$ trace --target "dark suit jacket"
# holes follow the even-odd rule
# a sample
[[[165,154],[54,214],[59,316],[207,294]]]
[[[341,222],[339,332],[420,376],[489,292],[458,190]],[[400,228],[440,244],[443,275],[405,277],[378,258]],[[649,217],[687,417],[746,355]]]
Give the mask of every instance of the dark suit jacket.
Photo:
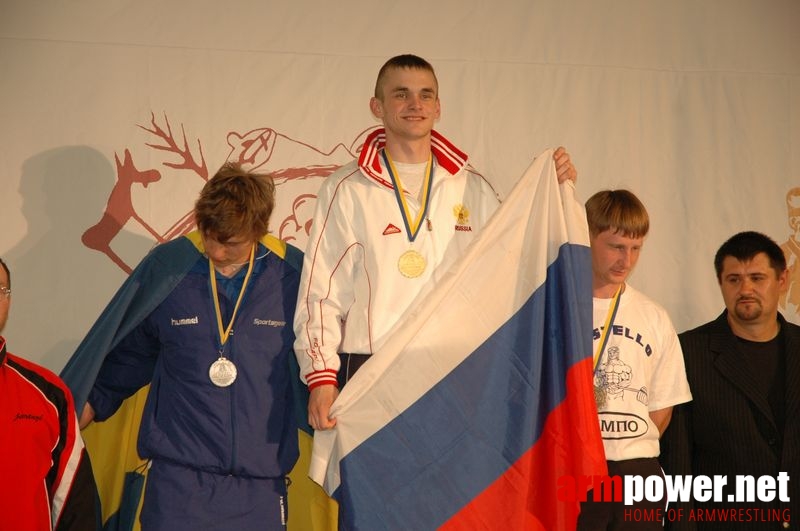
[[[758,391],[751,377],[751,369],[740,349],[727,321],[727,312],[723,312],[716,320],[679,335],[685,361],[687,375],[694,401],[674,407],[672,420],[661,441],[661,462],[666,474],[719,475],[728,476],[723,498],[735,492],[736,475],[770,476],[777,478],[779,471],[789,474],[788,492],[789,503],[776,500],[771,503],[698,503],[672,507],[684,509],[683,519],[667,525],[667,529],[696,530],[726,529],[745,530],[783,529],[782,523],[773,519],[777,511],[790,510],[791,528],[795,528],[800,520],[800,327],[787,322],[782,316],[778,315],[785,339],[786,387],[785,425],[783,435],[778,432],[767,398]],[[739,508],[769,510],[773,521],[764,522],[764,513],[758,511],[742,514],[757,520],[749,522],[688,522],[688,511],[693,508],[714,509]]]

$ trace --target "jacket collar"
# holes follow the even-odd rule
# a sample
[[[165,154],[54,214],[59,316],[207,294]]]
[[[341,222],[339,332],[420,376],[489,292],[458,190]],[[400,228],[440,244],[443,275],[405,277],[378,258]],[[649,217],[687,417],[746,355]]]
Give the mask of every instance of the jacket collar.
[[[6,340],[1,335],[0,338],[0,365],[1,365],[5,364],[6,358]]]
[[[728,323],[726,310],[714,321],[711,329],[709,348],[715,354],[714,365],[719,372],[735,386],[768,418],[774,422],[771,410],[766,397],[758,391],[749,372],[748,363],[738,344],[737,340]],[[800,412],[800,328],[788,322],[779,312],[777,318],[780,324],[784,340],[785,363],[786,371],[786,412],[787,418]]]
[[[778,316],[784,335],[784,345],[786,356],[785,364],[786,368],[786,409],[785,413],[787,418],[794,417],[800,413],[800,327],[787,322],[779,312]]]
[[[367,137],[359,155],[358,164],[360,169],[368,176],[383,186],[393,188],[391,181],[383,176],[384,172],[380,162],[380,152],[385,147],[386,137],[384,128],[378,128]],[[436,160],[436,164],[453,175],[462,169],[467,165],[468,156],[456,147],[446,138],[434,130],[431,134],[431,151]]]

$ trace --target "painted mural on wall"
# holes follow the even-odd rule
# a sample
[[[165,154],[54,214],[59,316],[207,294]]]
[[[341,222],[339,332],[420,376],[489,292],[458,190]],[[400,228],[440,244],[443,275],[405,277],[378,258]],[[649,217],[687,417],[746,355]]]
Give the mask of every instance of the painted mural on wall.
[[[195,226],[190,205],[182,211],[170,212],[167,225],[155,226],[144,213],[150,208],[134,200],[138,191],[170,179],[193,179],[197,185],[177,187],[185,197],[174,204],[191,205],[200,189],[215,169],[209,170],[204,154],[204,140],[188,137],[184,123],[174,129],[167,114],[161,117],[151,113],[149,122],[135,126],[146,133],[147,140],[141,146],[129,146],[114,154],[116,169],[116,179],[101,218],[83,232],[82,243],[86,247],[104,254],[123,271],[130,273],[137,261],[124,258],[114,248],[114,240],[124,231],[135,225],[157,244],[190,232]],[[239,162],[247,167],[272,174],[275,181],[278,198],[271,222],[271,233],[303,249],[310,230],[317,190],[323,179],[357,156],[365,138],[374,128],[363,130],[350,142],[341,142],[327,150],[290,137],[270,127],[263,127],[243,132],[231,130],[225,136],[227,160]],[[786,196],[787,222],[790,229],[788,237],[780,243],[786,256],[789,269],[789,285],[779,302],[781,311],[789,320],[800,323],[800,186],[788,190]]]
[[[116,179],[101,218],[82,233],[83,246],[104,254],[123,271],[130,273],[135,265],[115,251],[113,243],[122,231],[131,229],[134,224],[158,244],[190,232],[195,227],[192,209],[170,213],[171,219],[167,225],[158,228],[145,214],[148,208],[134,200],[139,190],[170,179],[195,180],[196,186],[179,186],[175,188],[188,196],[173,204],[191,204],[202,186],[211,176],[203,151],[204,142],[200,139],[190,139],[183,124],[175,131],[167,115],[161,118],[152,113],[148,124],[137,124],[138,128],[146,132],[148,140],[143,147],[126,147],[121,154],[115,153]],[[365,138],[374,128],[365,129],[350,143],[339,143],[327,151],[288,136],[268,127],[242,132],[229,130],[225,139],[229,150],[227,160],[238,162],[251,169],[272,174],[276,185],[277,200],[271,223],[271,233],[303,249],[310,230],[317,190],[323,179],[357,156]],[[152,161],[160,161],[154,167]]]
[[[800,187],[790,188],[786,195],[787,218],[788,224],[791,230],[787,239],[780,244],[786,257],[789,274],[788,288],[779,301],[780,309],[788,319],[800,323]]]

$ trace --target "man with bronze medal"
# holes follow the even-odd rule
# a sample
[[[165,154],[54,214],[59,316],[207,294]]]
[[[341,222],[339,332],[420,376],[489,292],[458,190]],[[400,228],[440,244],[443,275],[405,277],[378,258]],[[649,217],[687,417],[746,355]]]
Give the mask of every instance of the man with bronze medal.
[[[81,417],[81,425],[109,418],[126,398],[148,383],[151,387],[142,416],[138,445],[139,454],[150,461],[141,518],[143,529],[154,530],[232,529],[242,530],[279,529],[287,523],[287,475],[298,458],[297,427],[294,414],[289,364],[294,337],[292,327],[299,278],[300,252],[266,233],[274,202],[274,184],[269,176],[249,172],[234,164],[227,164],[204,186],[194,208],[198,231],[157,247],[143,260],[114,299],[131,301],[122,313],[113,302],[83,342],[92,345],[96,336],[107,334],[111,315],[124,313],[101,367]]]
[[[677,335],[669,317],[663,308],[627,283],[628,277],[636,265],[649,225],[649,217],[645,208],[636,196],[627,190],[606,190],[594,194],[586,203],[592,259],[593,287],[594,391],[608,467],[610,476],[635,475],[645,477],[662,474],[658,459],[660,451],[659,438],[669,423],[673,406],[690,401],[691,397]],[[662,530],[663,524],[658,518],[636,521],[625,517],[625,510],[664,511],[664,501],[643,500],[631,506],[612,501],[609,492],[589,490],[588,501],[582,503],[577,528],[581,530],[629,529]]]
[[[361,148],[359,157],[326,179],[319,191],[314,220],[307,245],[295,322],[295,349],[303,381],[310,390],[308,421],[315,430],[333,429],[337,421],[328,414],[341,386],[369,359],[415,298],[456,261],[499,206],[498,196],[489,182],[469,165],[467,155],[433,128],[441,113],[438,82],[432,65],[416,55],[402,55],[391,58],[380,69],[369,104],[371,112],[384,126],[370,134]],[[576,172],[565,149],[559,147],[554,156],[559,181],[576,178]]]

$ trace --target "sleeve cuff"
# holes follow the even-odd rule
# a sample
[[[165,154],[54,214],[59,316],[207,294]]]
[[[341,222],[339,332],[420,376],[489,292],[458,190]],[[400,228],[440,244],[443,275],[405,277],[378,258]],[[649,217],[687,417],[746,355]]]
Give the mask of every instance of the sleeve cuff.
[[[306,380],[309,391],[310,391],[317,387],[324,385],[332,385],[338,387],[337,372],[333,370],[327,369],[328,370],[316,371],[306,375]]]

